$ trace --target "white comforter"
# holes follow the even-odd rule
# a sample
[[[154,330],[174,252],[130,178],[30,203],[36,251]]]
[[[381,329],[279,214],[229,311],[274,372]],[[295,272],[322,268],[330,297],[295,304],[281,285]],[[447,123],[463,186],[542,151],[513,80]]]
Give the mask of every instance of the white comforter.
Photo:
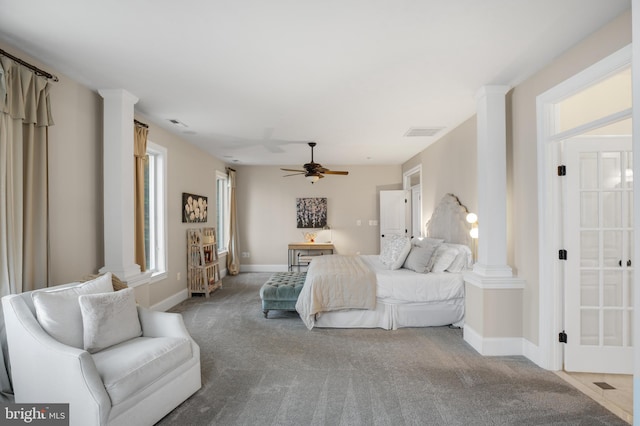
[[[377,279],[377,299],[392,303],[437,302],[464,298],[464,281],[462,274],[445,272],[435,273],[417,273],[408,269],[388,270],[379,259],[379,255],[361,255],[362,260],[375,272]]]
[[[374,272],[359,256],[337,255],[315,256],[308,269],[305,284],[296,303],[296,309],[308,329],[312,329],[315,323],[315,317],[316,313],[346,309],[374,309],[376,305],[376,277]]]

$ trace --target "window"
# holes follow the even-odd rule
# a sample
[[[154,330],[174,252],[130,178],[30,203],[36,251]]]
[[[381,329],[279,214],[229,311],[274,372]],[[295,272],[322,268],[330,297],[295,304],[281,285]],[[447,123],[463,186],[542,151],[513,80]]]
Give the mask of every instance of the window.
[[[226,173],[216,172],[217,216],[217,235],[218,239],[217,243],[218,247],[218,252],[226,252],[229,238],[229,207],[230,209],[229,196],[230,196],[228,175]]]
[[[147,161],[145,165],[145,252],[147,268],[152,274],[152,279],[161,279],[166,277],[166,206],[165,198],[166,184],[166,168],[167,152],[165,148],[148,141],[147,146]]]
[[[561,100],[554,105],[556,110],[556,133],[561,133],[606,117],[613,117],[617,113],[632,110],[632,82],[631,67],[627,66],[603,79],[582,89],[570,96]],[[630,128],[625,128],[624,133],[629,134]]]

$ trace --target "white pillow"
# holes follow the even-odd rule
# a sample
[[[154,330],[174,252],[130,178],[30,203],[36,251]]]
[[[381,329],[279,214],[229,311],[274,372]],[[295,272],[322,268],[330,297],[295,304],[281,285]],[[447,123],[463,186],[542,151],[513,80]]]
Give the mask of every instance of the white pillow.
[[[405,260],[411,249],[411,242],[408,237],[401,235],[391,235],[387,237],[386,236],[380,256],[380,260],[387,269],[394,270],[401,268]]]
[[[112,274],[109,272],[97,278],[79,285],[62,289],[53,289],[34,291],[31,296],[34,304],[37,319],[42,328],[51,336],[58,341],[64,344],[78,348],[83,348],[83,338],[82,317],[78,301],[79,295],[109,292],[113,292],[112,279]]]
[[[433,263],[430,271],[436,273],[443,272],[451,265],[453,261],[456,257],[458,253],[457,249],[447,246],[443,244],[438,248],[433,256]]]
[[[79,304],[81,309],[84,332],[84,349],[93,353],[141,335],[142,331],[138,316],[133,287],[116,292],[79,296]]]
[[[433,247],[437,248],[440,244],[444,242],[444,239],[439,239],[427,237],[417,237],[419,238],[414,238],[412,241],[412,245],[415,246],[429,248],[429,247]]]
[[[412,270],[419,273],[425,273],[429,272],[428,267],[431,259],[436,249],[435,245],[427,248],[418,246],[413,246],[410,251],[403,264],[403,268]]]
[[[471,268],[473,264],[473,256],[471,251],[469,247],[465,245],[457,244],[448,244],[448,246],[458,249],[458,253],[453,261],[450,266],[446,269],[448,272],[452,272],[457,273],[462,271],[462,270]]]

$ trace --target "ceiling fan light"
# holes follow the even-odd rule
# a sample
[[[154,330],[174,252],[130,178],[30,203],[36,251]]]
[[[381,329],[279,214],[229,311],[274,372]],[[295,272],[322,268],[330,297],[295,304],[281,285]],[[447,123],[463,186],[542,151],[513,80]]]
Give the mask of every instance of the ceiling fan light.
[[[318,181],[319,180],[319,176],[317,175],[308,175],[307,174],[306,179],[310,181],[311,183],[312,184]]]

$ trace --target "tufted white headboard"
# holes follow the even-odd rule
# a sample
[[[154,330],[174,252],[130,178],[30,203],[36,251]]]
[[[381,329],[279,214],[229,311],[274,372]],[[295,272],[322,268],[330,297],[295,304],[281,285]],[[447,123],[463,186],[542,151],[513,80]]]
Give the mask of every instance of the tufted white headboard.
[[[472,226],[466,220],[466,216],[468,212],[467,208],[461,204],[458,198],[452,194],[446,194],[435,208],[430,220],[426,223],[425,228],[427,237],[444,239],[447,243],[463,244],[471,247],[472,241],[469,232]]]

